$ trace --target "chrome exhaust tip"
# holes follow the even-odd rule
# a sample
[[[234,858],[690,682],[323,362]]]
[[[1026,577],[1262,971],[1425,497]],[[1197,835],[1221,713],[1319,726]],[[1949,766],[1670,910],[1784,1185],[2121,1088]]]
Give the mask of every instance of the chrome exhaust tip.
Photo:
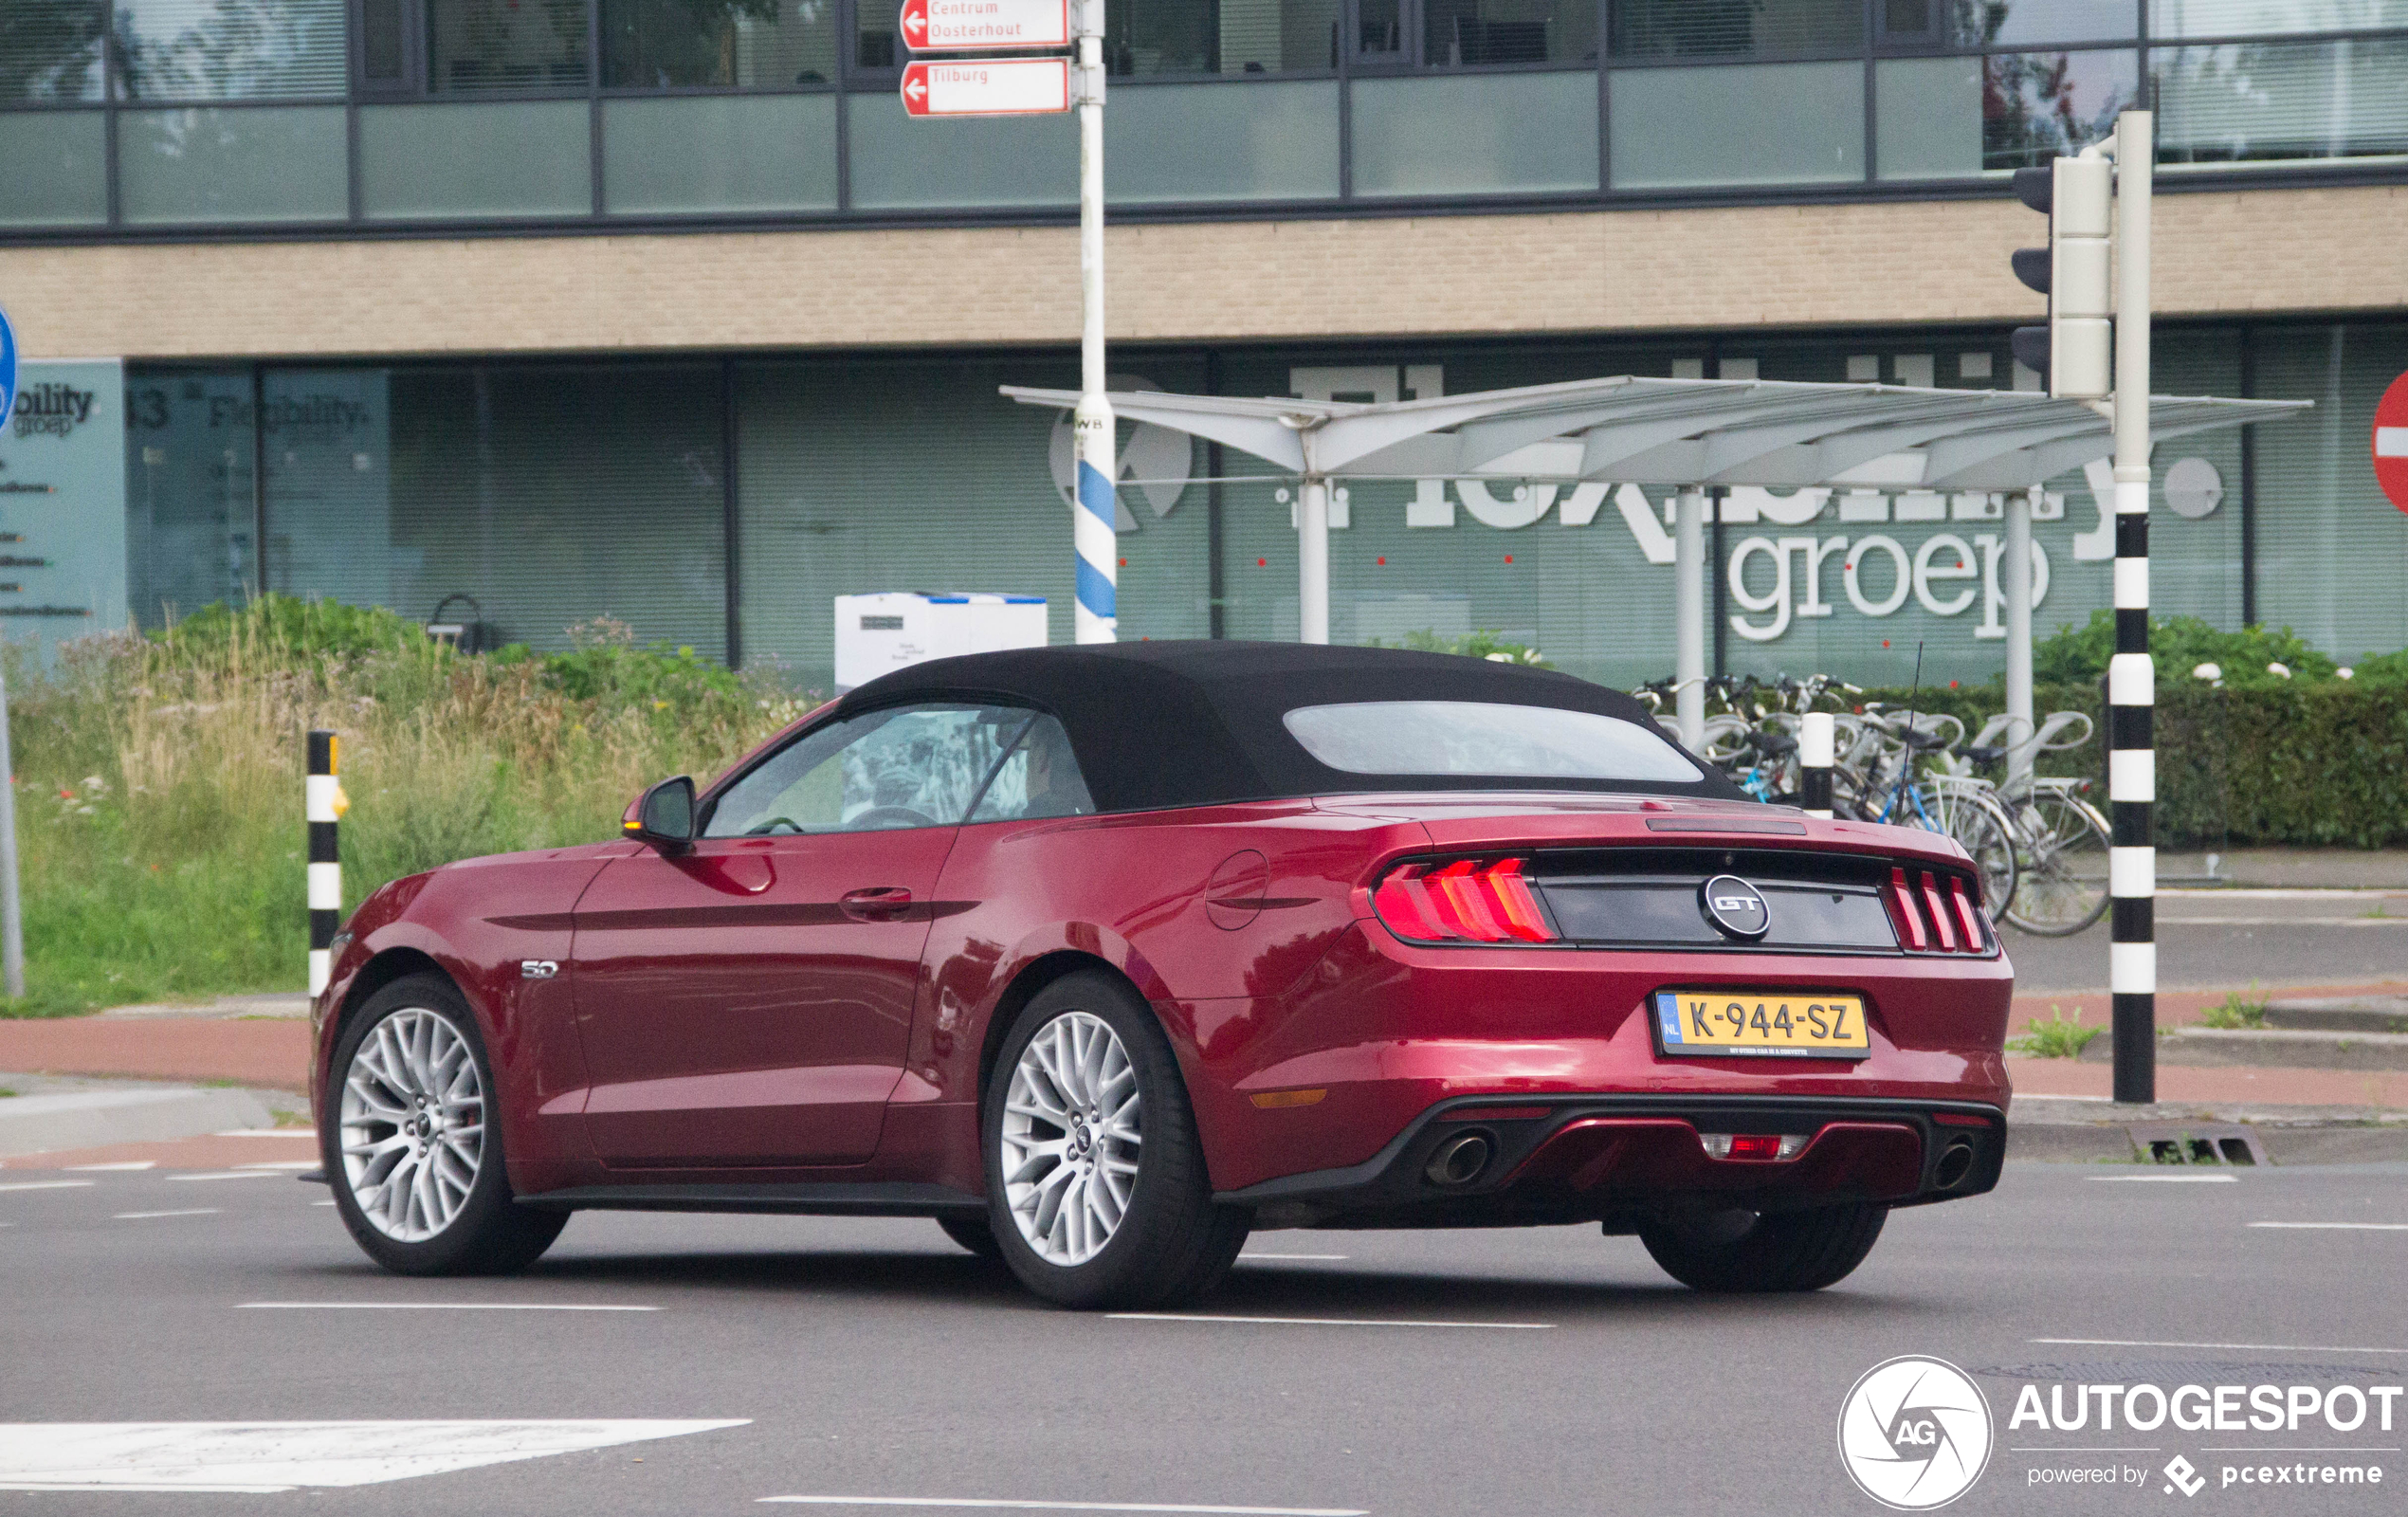
[[[1451,1188],[1467,1185],[1478,1179],[1489,1162],[1494,1151],[1493,1140],[1485,1132],[1471,1131],[1451,1136],[1438,1145],[1425,1168],[1425,1177],[1433,1185]]]
[[[1962,1184],[1974,1170],[1977,1155],[1975,1144],[1970,1138],[1960,1136],[1951,1140],[1944,1148],[1935,1167],[1935,1184],[1941,1190],[1952,1190]]]

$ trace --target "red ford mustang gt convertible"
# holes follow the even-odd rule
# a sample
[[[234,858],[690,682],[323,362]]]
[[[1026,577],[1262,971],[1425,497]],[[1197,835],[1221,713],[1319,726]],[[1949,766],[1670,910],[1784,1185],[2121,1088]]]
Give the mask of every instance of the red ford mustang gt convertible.
[[[1191,1300],[1221,1278],[1251,1228],[1471,1227],[1589,1223],[1638,1238],[1669,1274],[1701,1290],[1805,1290],[1832,1285],[1866,1256],[1891,1208],[1976,1196],[1997,1182],[2009,1091],[2001,1052],[2012,981],[1965,854],[1937,833],[1831,820],[1756,803],[1670,742],[1629,697],[1562,674],[1439,654],[1214,641],[1046,649],[938,660],[879,679],[813,712],[702,792],[675,777],[637,799],[617,841],[462,862],[384,886],[352,918],[315,1014],[317,1124],[340,1215],[372,1257],[407,1273],[493,1271],[523,1267],[583,1208],[924,1215],[1051,1301],[1088,1307]]]

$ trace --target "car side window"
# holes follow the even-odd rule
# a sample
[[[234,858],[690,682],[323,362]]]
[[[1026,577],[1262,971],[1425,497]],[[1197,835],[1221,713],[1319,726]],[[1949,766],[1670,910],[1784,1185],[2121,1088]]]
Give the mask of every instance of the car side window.
[[[1096,811],[1062,726],[1052,716],[1039,714],[1026,728],[987,788],[971,815],[971,822],[1049,818],[1091,814]]]
[[[944,704],[904,706],[868,712],[812,730],[747,773],[719,797],[702,832],[705,837],[843,832],[958,825],[999,758],[1030,721],[1031,712],[1010,707]]]

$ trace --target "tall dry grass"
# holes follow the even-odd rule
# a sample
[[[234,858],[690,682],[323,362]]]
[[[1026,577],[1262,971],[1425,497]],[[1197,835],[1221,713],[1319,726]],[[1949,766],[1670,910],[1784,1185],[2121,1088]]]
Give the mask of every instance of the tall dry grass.
[[[621,626],[589,623],[569,656],[458,656],[389,614],[269,599],[255,607],[197,619],[161,638],[118,633],[77,641],[46,671],[16,655],[10,672],[29,996],[6,1009],[17,1014],[64,1014],[114,1004],[302,986],[306,948],[302,791],[306,731],[320,726],[340,734],[341,783],[352,804],[341,830],[347,910],[380,883],[465,856],[607,839],[634,793],[669,773],[709,777],[810,704],[767,682],[749,684],[680,651],[636,649]]]

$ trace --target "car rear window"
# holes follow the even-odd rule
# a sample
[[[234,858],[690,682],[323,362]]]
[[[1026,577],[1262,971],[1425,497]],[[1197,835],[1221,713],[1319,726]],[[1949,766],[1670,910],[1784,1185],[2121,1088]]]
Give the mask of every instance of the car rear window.
[[[1694,783],[1703,777],[1697,766],[1667,739],[1629,721],[1594,712],[1520,704],[1432,701],[1402,701],[1314,705],[1291,709],[1282,718],[1287,730],[1318,762],[1347,774],[1386,776],[1477,776],[1534,779]]]

